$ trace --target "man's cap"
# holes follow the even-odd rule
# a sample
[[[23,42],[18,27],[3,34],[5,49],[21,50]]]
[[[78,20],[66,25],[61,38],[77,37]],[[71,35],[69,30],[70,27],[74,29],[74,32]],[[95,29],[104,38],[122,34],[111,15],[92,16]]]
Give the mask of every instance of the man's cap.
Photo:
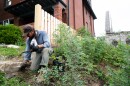
[[[24,32],[23,36],[27,36],[27,34],[33,30],[34,30],[33,26],[29,24],[24,26],[23,27],[23,32]]]

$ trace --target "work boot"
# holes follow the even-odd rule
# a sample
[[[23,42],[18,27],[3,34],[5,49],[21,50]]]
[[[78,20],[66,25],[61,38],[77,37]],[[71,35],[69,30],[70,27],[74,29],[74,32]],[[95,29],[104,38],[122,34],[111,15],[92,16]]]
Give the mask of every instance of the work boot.
[[[31,65],[31,62],[29,60],[25,60],[21,65],[21,68],[20,66],[19,71],[25,71],[25,69]]]

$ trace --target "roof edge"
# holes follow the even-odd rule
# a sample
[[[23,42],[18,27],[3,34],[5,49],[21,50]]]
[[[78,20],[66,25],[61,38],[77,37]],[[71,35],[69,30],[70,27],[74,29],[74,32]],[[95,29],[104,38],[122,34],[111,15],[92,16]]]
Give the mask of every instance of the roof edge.
[[[92,8],[88,2],[87,0],[83,0],[85,3],[86,8],[90,11],[90,15],[91,13],[93,17],[93,19],[97,19],[97,18]]]

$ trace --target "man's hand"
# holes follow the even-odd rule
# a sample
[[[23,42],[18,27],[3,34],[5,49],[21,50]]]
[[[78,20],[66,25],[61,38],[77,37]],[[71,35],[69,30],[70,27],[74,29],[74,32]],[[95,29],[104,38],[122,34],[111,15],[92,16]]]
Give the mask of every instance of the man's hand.
[[[40,48],[38,46],[32,46],[32,51],[36,51]]]
[[[35,51],[39,53],[41,53],[41,52],[43,48],[43,44],[42,44],[35,46],[31,46],[32,52]]]
[[[43,44],[41,44],[37,46],[39,47],[37,48],[43,48],[44,47]]]

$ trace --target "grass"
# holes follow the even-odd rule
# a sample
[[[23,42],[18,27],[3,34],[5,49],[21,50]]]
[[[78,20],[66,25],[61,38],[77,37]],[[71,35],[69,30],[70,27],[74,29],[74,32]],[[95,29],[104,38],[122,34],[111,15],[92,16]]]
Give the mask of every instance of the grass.
[[[21,47],[17,49],[13,48],[0,47],[0,56],[11,57],[15,57],[19,55],[25,50],[25,46],[19,46]]]

